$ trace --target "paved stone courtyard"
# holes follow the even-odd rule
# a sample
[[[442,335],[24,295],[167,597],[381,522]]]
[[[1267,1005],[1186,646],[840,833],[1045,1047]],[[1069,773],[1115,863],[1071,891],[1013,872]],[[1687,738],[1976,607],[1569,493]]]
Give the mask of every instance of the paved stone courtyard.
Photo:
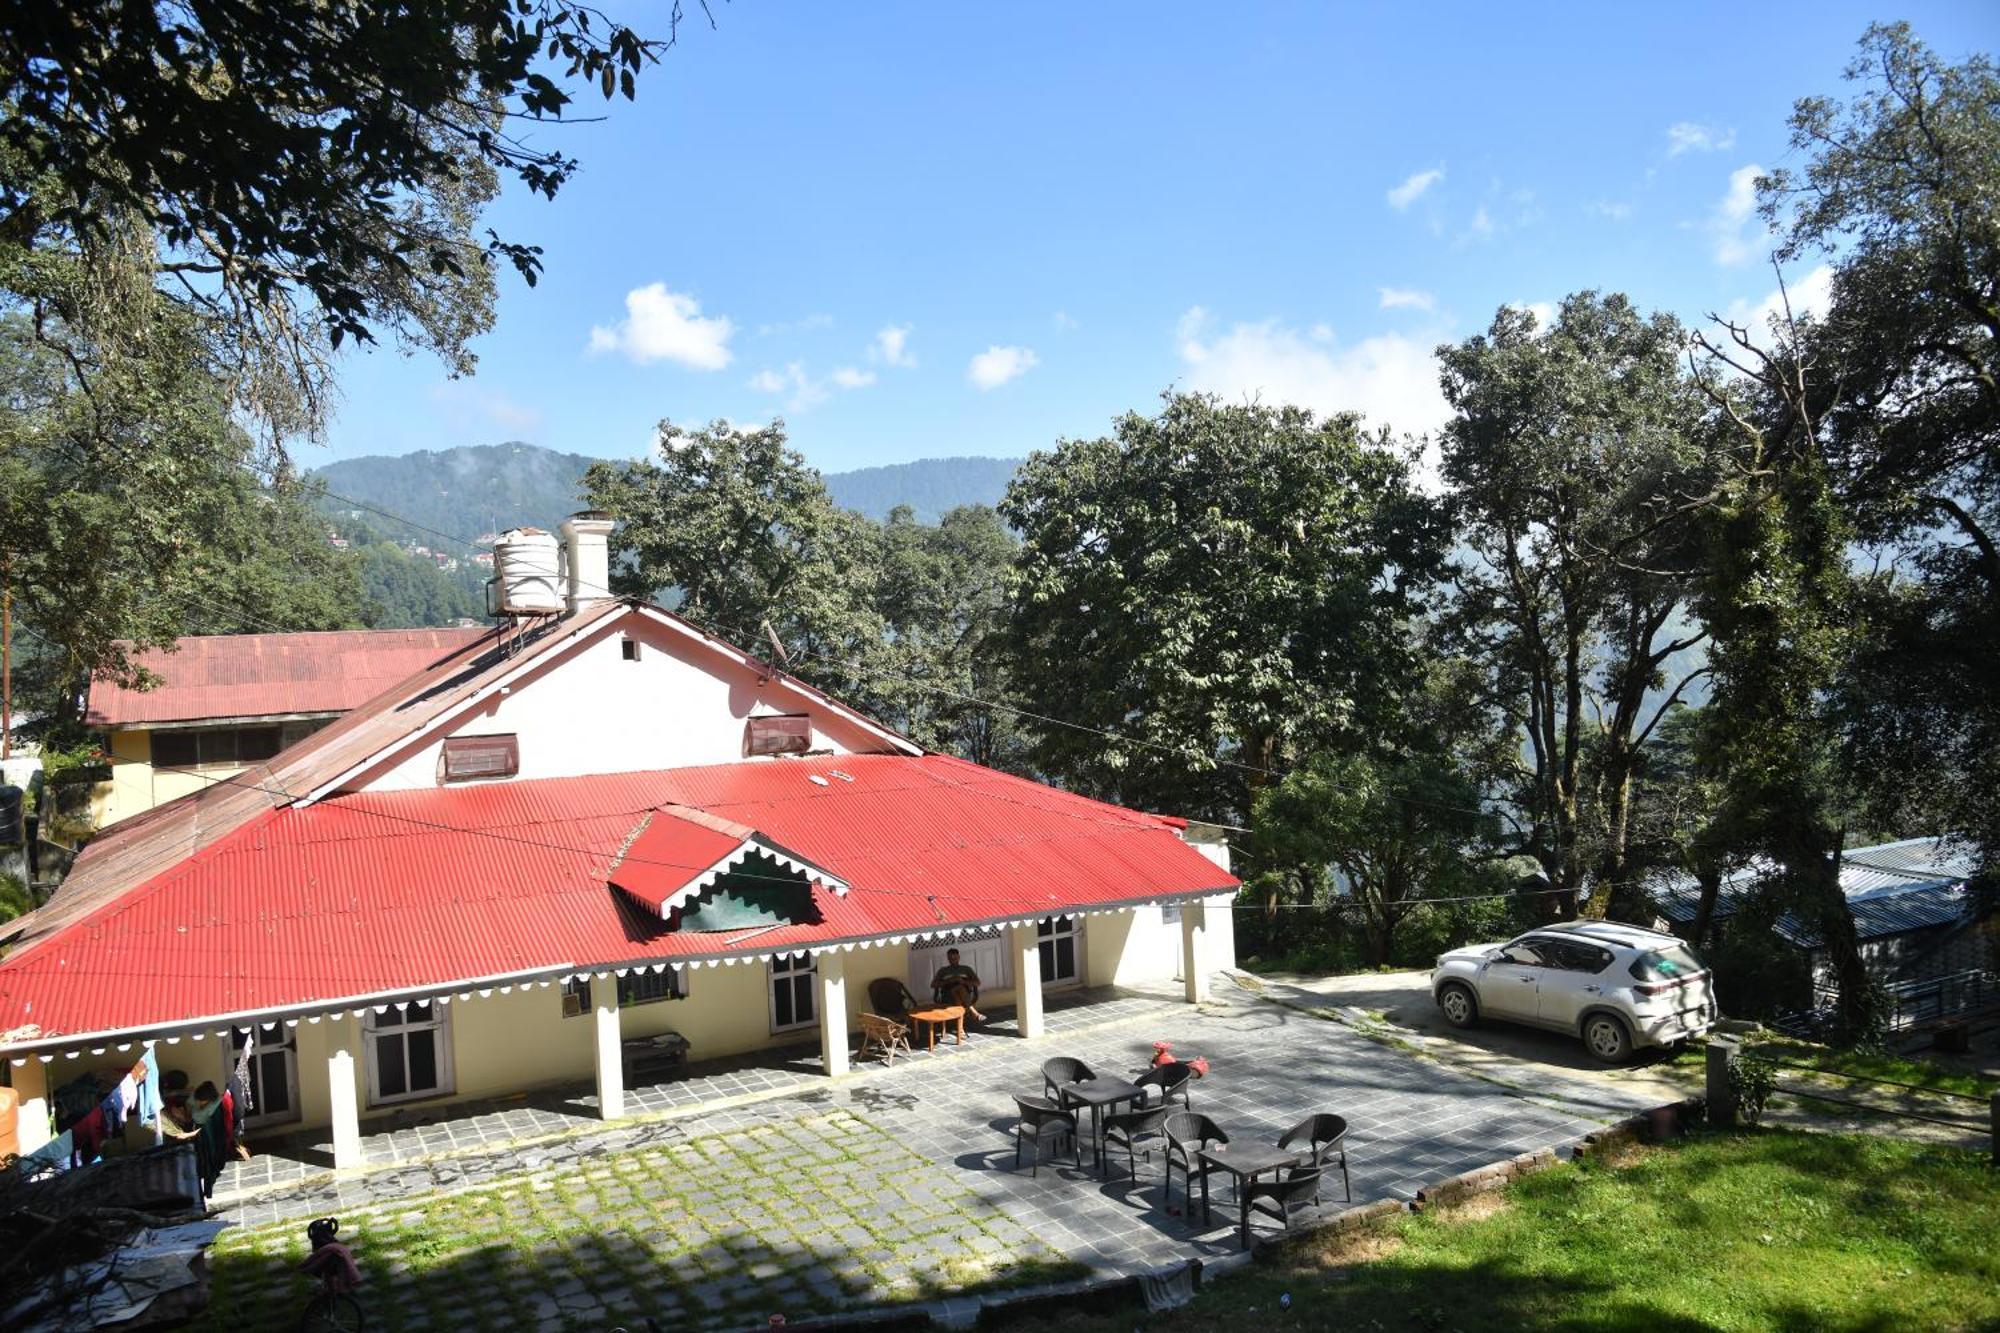
[[[373,1326],[417,1330],[499,1327],[598,1328],[646,1312],[668,1327],[738,1328],[830,1309],[1080,1273],[1121,1274],[1193,1256],[1235,1253],[1234,1203],[1221,1183],[1212,1227],[1164,1201],[1157,1154],[1132,1181],[1119,1165],[1103,1180],[1088,1166],[1014,1170],[1012,1093],[1040,1090],[1040,1062],[1055,1054],[1078,1056],[1102,1074],[1129,1075],[1143,1067],[1157,1039],[1211,1060],[1211,1074],[1193,1086],[1193,1108],[1216,1119],[1234,1139],[1269,1142],[1310,1112],[1347,1115],[1355,1201],[1412,1195],[1423,1183],[1521,1152],[1569,1143],[1611,1115],[1539,1100],[1370,1040],[1336,1023],[1235,994],[1199,1010],[1153,997],[1120,995],[1105,1006],[1076,1005],[1034,1045],[999,1035],[835,1084],[813,1077],[670,1117],[593,1128],[521,1147],[484,1146],[339,1179],[324,1177],[242,1194],[224,1213],[244,1224],[218,1247],[216,1327],[289,1326],[305,1295],[287,1271],[303,1251],[303,1218],[336,1212],[359,1241]],[[1326,1210],[1346,1207],[1335,1181]]]

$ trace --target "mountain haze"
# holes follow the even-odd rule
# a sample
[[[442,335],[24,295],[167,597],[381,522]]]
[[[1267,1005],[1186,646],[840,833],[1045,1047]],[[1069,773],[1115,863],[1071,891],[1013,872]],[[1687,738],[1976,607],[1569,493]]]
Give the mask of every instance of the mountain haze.
[[[824,476],[834,502],[881,521],[900,503],[911,506],[920,522],[935,523],[950,509],[967,504],[997,505],[1023,460],[982,457],[950,457],[866,468]]]
[[[338,515],[359,503],[470,542],[484,534],[526,524],[550,529],[581,507],[580,476],[597,458],[551,450],[522,441],[417,452],[399,456],[364,456],[330,463],[312,472],[331,492],[325,508]],[[881,520],[898,504],[909,504],[922,522],[933,522],[956,505],[997,503],[1022,460],[966,457],[930,459],[824,475],[834,502]],[[426,535],[402,531],[379,515],[363,515],[376,526],[395,537]]]

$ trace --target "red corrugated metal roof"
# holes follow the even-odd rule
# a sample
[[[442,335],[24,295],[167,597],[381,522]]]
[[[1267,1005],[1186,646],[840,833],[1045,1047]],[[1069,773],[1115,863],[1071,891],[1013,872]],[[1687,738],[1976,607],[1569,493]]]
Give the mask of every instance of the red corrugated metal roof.
[[[943,756],[845,756],[342,796],[310,806],[268,809],[124,895],[40,937],[0,963],[0,1031],[35,1023],[47,1036],[142,1029],[529,972],[773,951],[1233,889],[1238,882],[1180,839],[1176,822],[1110,806]],[[607,881],[640,822],[656,811],[690,827],[739,826],[848,882],[845,896],[814,886],[819,921],[766,931],[748,939],[674,931]],[[645,858],[667,878],[708,868],[701,848],[659,846]]]
[[[380,695],[383,691],[491,632],[485,628],[319,632],[186,637],[177,641],[176,651],[152,650],[133,654],[133,663],[161,679],[151,690],[129,689],[103,677],[92,680],[85,723],[98,729],[244,718],[347,712]]]

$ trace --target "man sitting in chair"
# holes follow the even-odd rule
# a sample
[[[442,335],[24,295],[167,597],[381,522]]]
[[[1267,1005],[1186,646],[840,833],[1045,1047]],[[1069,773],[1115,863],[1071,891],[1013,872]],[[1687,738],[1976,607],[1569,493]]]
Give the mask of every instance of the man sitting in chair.
[[[958,949],[952,948],[947,951],[947,964],[938,970],[931,982],[935,1001],[940,1004],[963,1005],[974,1020],[984,1022],[984,1015],[977,1010],[976,1004],[981,984],[979,976],[974,969],[962,963]]]

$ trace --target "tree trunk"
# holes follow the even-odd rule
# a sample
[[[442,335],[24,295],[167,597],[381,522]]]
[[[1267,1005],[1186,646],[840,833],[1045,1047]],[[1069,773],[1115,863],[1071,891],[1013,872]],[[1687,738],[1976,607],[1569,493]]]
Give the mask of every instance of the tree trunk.
[[[1712,862],[1697,867],[1698,901],[1690,941],[1699,949],[1707,949],[1722,880],[1720,866]]]
[[[1840,884],[1841,851],[1845,834],[1835,833],[1832,852],[1813,857],[1808,887],[1815,910],[1811,913],[1838,985],[1837,1036],[1845,1044],[1859,1044],[1879,1036],[1882,1026],[1881,993],[1862,956],[1853,917]]]

